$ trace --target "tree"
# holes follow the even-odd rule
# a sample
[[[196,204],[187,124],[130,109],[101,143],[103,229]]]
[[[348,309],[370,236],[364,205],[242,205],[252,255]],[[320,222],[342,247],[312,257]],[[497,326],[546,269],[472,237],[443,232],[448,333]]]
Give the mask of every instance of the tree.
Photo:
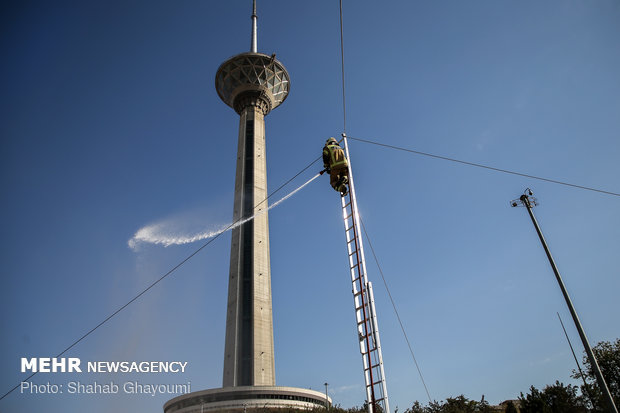
[[[521,413],[584,413],[587,411],[582,397],[577,394],[578,387],[570,384],[566,386],[558,381],[553,385],[548,385],[541,391],[532,386],[530,388],[530,393],[524,396],[522,392],[519,398],[521,406],[520,409]]]
[[[405,410],[405,413],[426,413],[426,409],[425,408],[419,401],[415,401],[413,405],[409,408]]]
[[[505,413],[518,413],[518,411],[513,402],[512,401],[508,401],[506,405]]]
[[[445,403],[442,407],[441,413],[486,413],[490,411],[489,403],[485,401],[483,395],[480,402],[479,402],[465,398],[463,395],[461,395],[455,398],[447,398]]]
[[[467,399],[463,394],[454,398],[447,398],[445,402],[432,401],[425,407],[416,401],[413,406],[405,411],[405,413],[489,413],[492,411],[487,401],[485,401],[483,395],[480,402]]]
[[[599,342],[592,350],[596,358],[602,374],[606,382],[616,406],[620,404],[620,338],[611,343],[607,341]],[[588,357],[584,356],[583,360],[585,380],[587,384],[581,386],[583,394],[590,396],[593,400],[589,400],[588,405],[592,408],[594,412],[602,412],[607,411],[607,406],[597,382],[595,374]],[[572,378],[582,379],[581,374],[573,370]]]

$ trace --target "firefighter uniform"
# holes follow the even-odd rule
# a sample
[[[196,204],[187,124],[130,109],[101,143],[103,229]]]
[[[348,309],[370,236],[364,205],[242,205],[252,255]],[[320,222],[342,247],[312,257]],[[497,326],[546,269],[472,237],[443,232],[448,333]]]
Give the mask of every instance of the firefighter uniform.
[[[334,138],[329,138],[323,149],[323,158],[324,166],[330,174],[330,183],[333,188],[344,196],[347,192],[348,176],[348,163],[343,150]]]

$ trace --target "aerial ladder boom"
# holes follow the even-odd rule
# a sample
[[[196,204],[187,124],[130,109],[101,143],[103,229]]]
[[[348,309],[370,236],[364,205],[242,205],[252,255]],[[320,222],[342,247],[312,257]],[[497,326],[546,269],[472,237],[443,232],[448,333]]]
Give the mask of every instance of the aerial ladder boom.
[[[360,221],[358,212],[351,160],[346,134],[343,133],[344,148],[348,164],[349,191],[347,195],[341,197],[341,201],[352,286],[358,339],[362,358],[369,413],[390,413],[380,340],[377,317],[374,301],[374,296],[371,282],[368,281],[362,239],[360,231]]]

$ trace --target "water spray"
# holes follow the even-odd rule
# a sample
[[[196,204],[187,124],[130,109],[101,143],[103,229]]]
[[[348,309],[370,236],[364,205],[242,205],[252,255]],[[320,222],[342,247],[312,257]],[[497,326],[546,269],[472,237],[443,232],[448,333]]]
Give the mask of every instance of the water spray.
[[[182,245],[214,237],[220,234],[238,227],[250,221],[282,203],[294,195],[317,178],[322,175],[322,171],[285,196],[269,206],[267,209],[260,211],[251,216],[241,219],[234,223],[221,226],[219,229],[201,232],[193,235],[179,234],[168,234],[163,232],[164,225],[161,223],[150,224],[138,230],[128,242],[129,247],[136,251],[141,243],[145,243],[158,244],[167,247],[173,245]]]

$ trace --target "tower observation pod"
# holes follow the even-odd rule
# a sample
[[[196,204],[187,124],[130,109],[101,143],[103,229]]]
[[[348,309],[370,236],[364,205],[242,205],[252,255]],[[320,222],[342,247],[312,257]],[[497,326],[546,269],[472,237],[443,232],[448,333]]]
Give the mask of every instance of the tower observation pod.
[[[341,197],[341,202],[344,224],[349,266],[350,272],[359,346],[362,359],[369,413],[390,413],[379,332],[372,283],[368,281],[363,244],[360,232],[360,222],[350,156],[346,134],[343,133],[344,148],[348,164],[349,194]]]

